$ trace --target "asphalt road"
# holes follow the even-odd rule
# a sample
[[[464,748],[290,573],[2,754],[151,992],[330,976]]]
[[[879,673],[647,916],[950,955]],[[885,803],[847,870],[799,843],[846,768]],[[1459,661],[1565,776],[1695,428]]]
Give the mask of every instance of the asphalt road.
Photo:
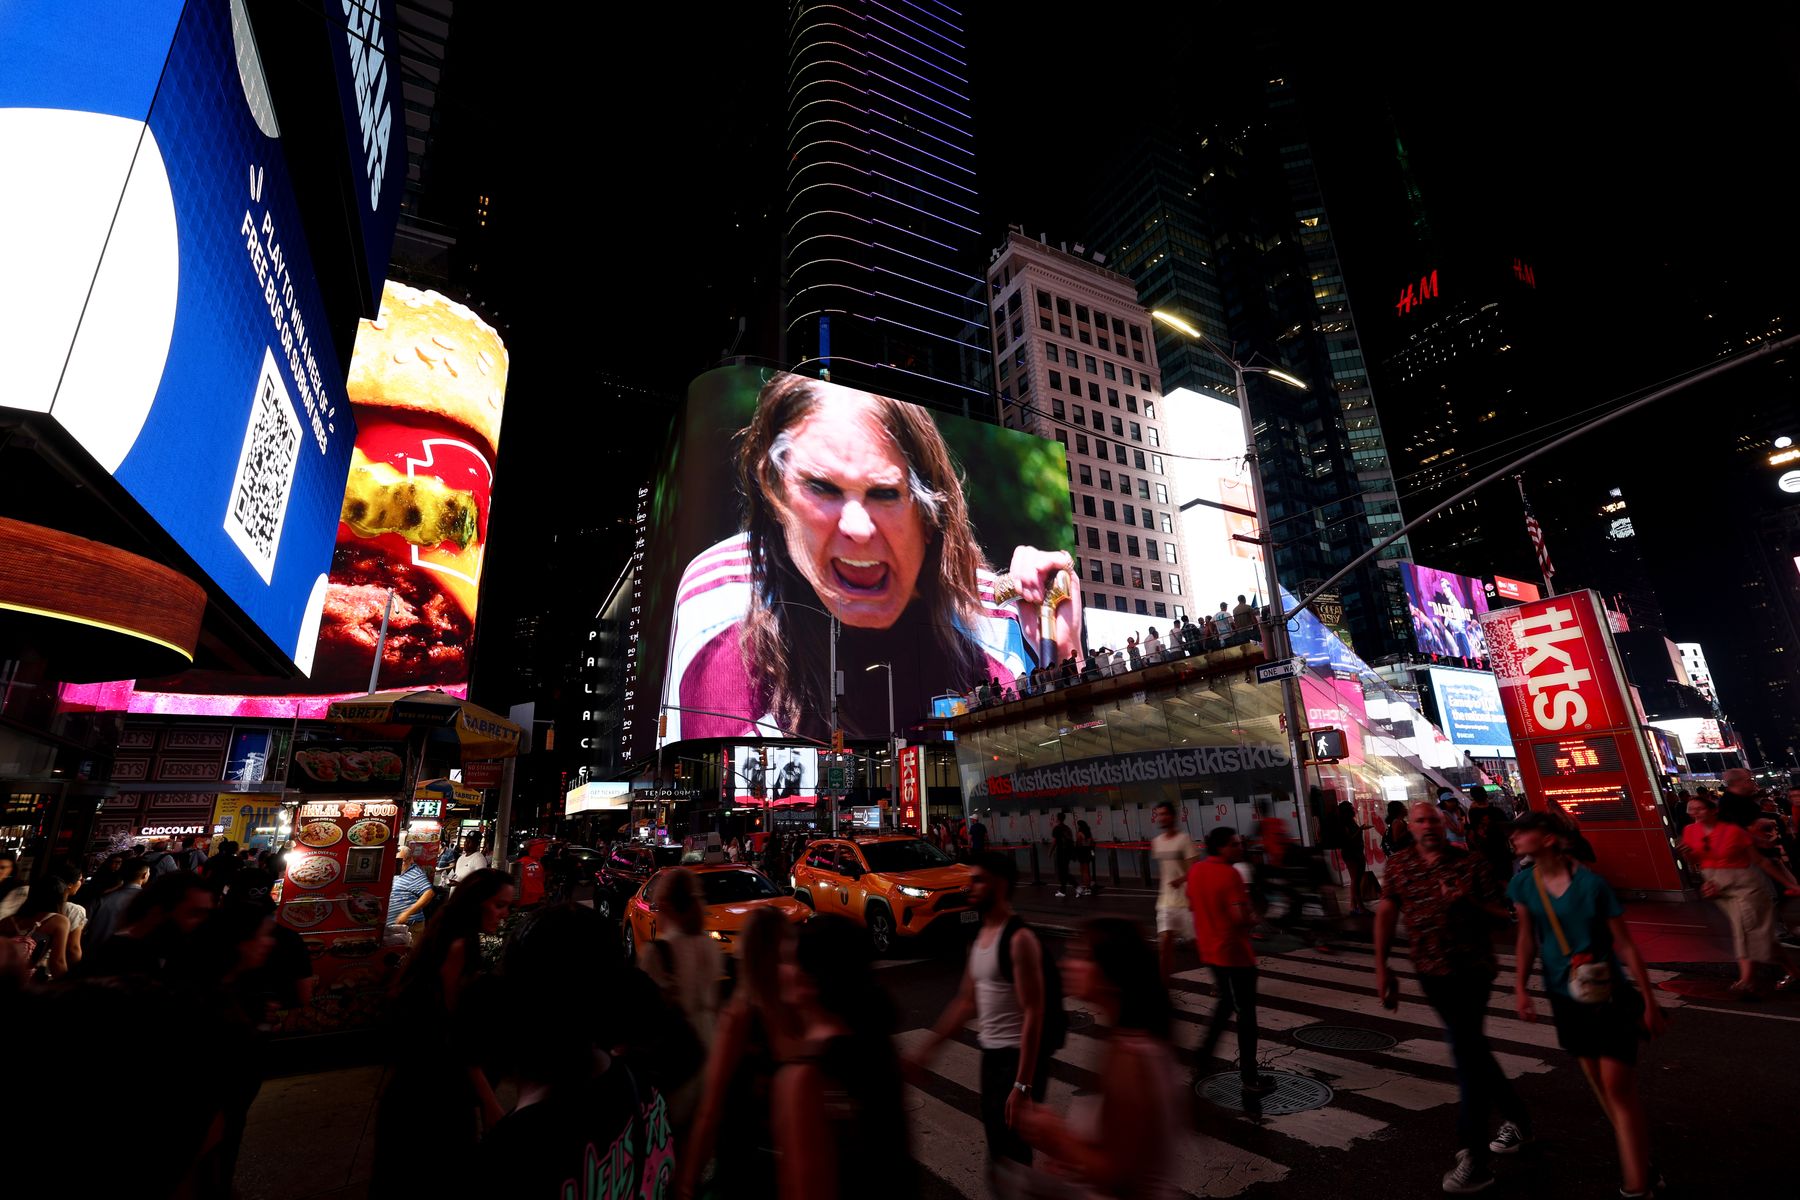
[[[1189,1133],[1178,1148],[1182,1187],[1198,1196],[1400,1197],[1437,1195],[1453,1154],[1456,1086],[1439,1028],[1410,976],[1403,976],[1403,1002],[1396,1014],[1382,1011],[1372,996],[1372,960],[1365,945],[1324,954],[1286,943],[1264,957],[1259,1059],[1266,1070],[1291,1072],[1328,1085],[1332,1099],[1313,1111],[1254,1118],[1194,1100]],[[1652,1121],[1654,1157],[1671,1184],[1668,1196],[1798,1196],[1791,1163],[1791,1116],[1800,1109],[1800,999],[1738,1007],[1668,991],[1671,1030],[1643,1051],[1639,1072]],[[1499,1165],[1500,1182],[1486,1196],[1614,1197],[1618,1184],[1611,1133],[1575,1063],[1557,1047],[1549,1021],[1527,1026],[1512,1015],[1510,963],[1504,954],[1488,1028],[1501,1062],[1534,1113],[1539,1143]],[[976,1112],[975,1039],[967,1032],[937,1057],[933,1077],[907,1095],[917,1157],[925,1169],[922,1196],[984,1196],[982,1135]],[[880,971],[898,1001],[903,1046],[931,1026],[955,990],[961,968],[953,950],[929,958],[888,960]],[[1061,1106],[1094,1085],[1104,1043],[1091,1025],[1075,1029],[1055,1065],[1050,1103]],[[1190,959],[1177,979],[1178,1036],[1186,1072],[1212,1006],[1210,983]],[[1326,1050],[1301,1045],[1295,1031],[1319,1023],[1394,1038],[1386,1050]],[[1657,978],[1681,986],[1674,973],[1659,970]],[[1231,1070],[1231,1063],[1213,1062],[1208,1072]],[[1230,1036],[1221,1051],[1236,1054]]]

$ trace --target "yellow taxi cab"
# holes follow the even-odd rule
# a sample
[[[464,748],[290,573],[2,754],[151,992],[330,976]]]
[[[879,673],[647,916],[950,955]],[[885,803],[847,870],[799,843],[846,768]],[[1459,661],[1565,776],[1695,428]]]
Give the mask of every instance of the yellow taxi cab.
[[[813,911],[791,897],[781,895],[773,883],[758,870],[738,864],[718,863],[714,864],[690,864],[681,868],[694,874],[702,896],[702,930],[734,959],[741,952],[736,936],[756,907],[772,907],[796,924],[809,919]],[[657,939],[658,915],[653,899],[667,867],[652,874],[626,905],[621,935],[626,953],[635,959],[639,947]]]
[[[926,840],[914,836],[886,835],[822,840],[810,844],[791,873],[795,897],[816,912],[846,916],[866,926],[876,954],[888,954],[901,939],[915,938],[931,930],[975,925],[980,918],[971,905],[968,889],[972,872]]]

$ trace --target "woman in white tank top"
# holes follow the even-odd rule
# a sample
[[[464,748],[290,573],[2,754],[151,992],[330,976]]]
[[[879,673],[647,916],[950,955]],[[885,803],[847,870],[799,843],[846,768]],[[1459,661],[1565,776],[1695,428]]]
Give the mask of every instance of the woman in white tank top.
[[[1175,1180],[1174,1161],[1186,1111],[1169,1034],[1172,1007],[1160,979],[1155,953],[1135,923],[1117,917],[1090,921],[1062,959],[1065,992],[1086,1002],[1107,1032],[1099,1095],[1078,1099],[1065,1118],[1040,1105],[1025,1105],[1017,1122],[1020,1135],[1049,1161],[1049,1168],[1068,1182],[1067,1196],[1099,1200],[1173,1200],[1181,1194]],[[1038,1188],[1042,1194],[1057,1195],[1062,1188]]]

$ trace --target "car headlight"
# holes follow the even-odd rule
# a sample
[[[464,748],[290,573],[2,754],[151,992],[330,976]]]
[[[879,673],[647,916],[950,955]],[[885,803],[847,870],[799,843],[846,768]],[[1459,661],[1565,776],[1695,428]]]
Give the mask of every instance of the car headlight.
[[[729,943],[731,939],[730,935],[721,931],[715,930],[709,932],[709,937],[713,940],[722,943]]]
[[[901,894],[909,897],[922,899],[928,897],[931,892],[927,889],[908,885],[900,885],[897,889]]]

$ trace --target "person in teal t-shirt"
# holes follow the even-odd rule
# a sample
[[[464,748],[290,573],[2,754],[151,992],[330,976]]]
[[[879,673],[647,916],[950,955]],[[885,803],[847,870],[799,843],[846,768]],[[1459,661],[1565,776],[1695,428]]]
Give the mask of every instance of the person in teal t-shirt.
[[[1559,1044],[1577,1058],[1614,1129],[1624,1179],[1619,1193],[1624,1200],[1641,1200],[1655,1193],[1649,1157],[1649,1125],[1636,1080],[1637,1044],[1641,1036],[1657,1035],[1667,1026],[1616,896],[1605,880],[1569,857],[1563,846],[1568,830],[1558,818],[1545,812],[1526,812],[1513,823],[1513,850],[1534,860],[1531,868],[1516,875],[1507,889],[1518,919],[1515,1006],[1521,1020],[1534,1023],[1538,1017],[1527,987],[1541,949],[1548,993]],[[1591,961],[1611,964],[1611,997],[1597,1002],[1576,1001],[1569,991],[1571,963]],[[1635,989],[1619,969],[1621,960],[1637,983]]]

